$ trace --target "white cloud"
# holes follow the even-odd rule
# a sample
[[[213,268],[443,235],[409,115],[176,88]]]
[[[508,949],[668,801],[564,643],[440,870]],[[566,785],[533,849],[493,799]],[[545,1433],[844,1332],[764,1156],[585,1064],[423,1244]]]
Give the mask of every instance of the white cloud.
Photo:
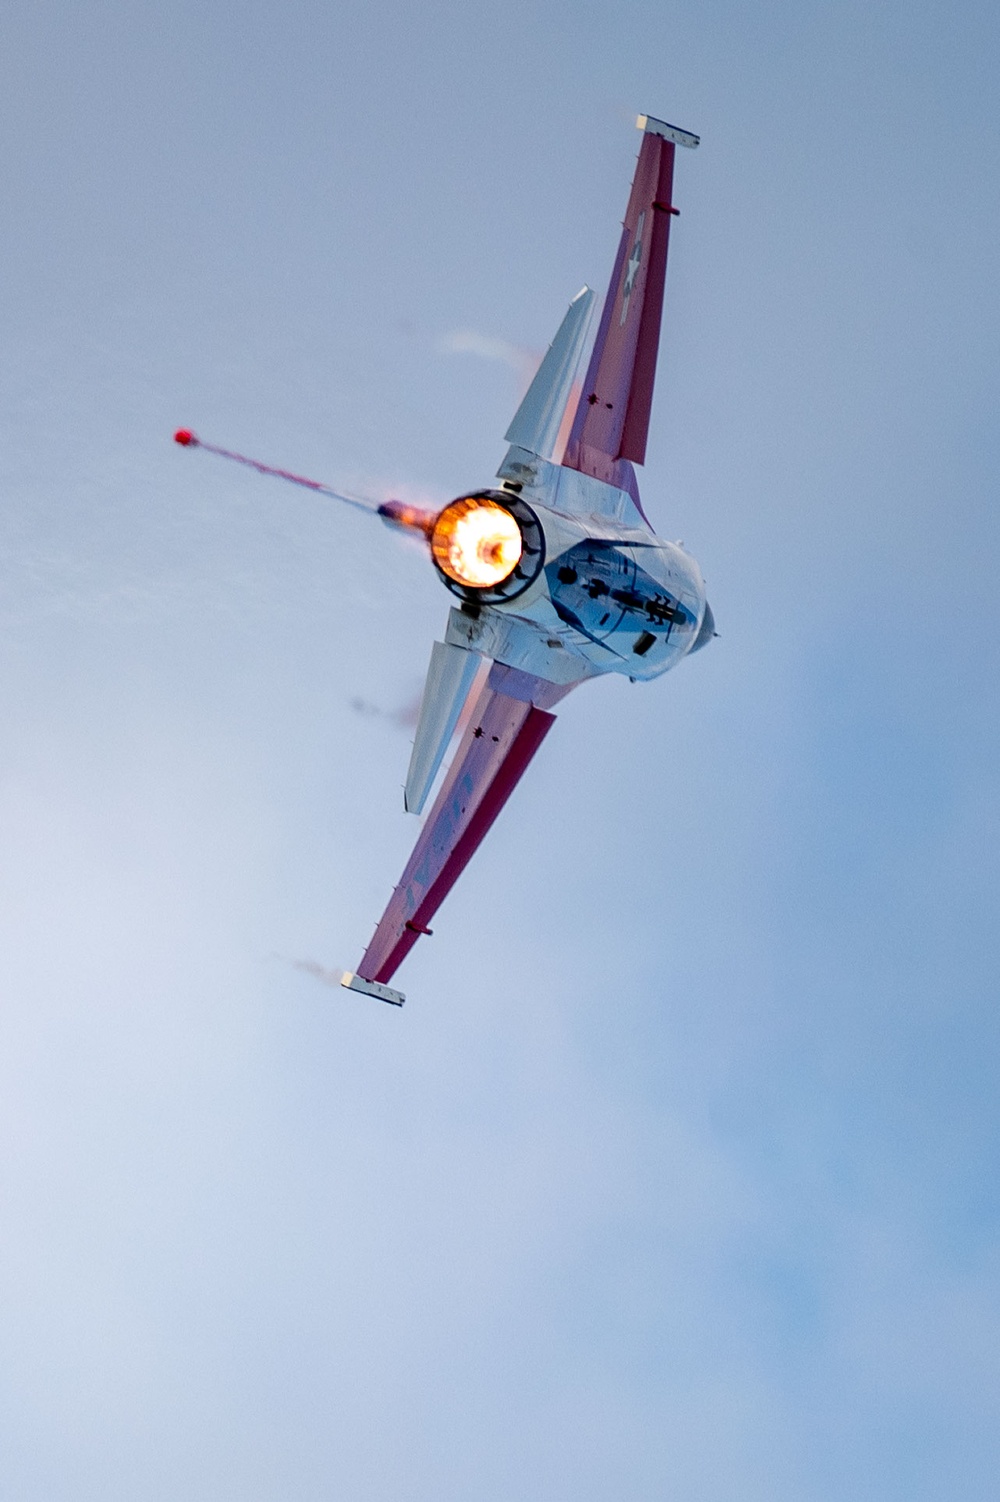
[[[439,348],[445,353],[470,354],[491,362],[503,364],[516,371],[527,384],[538,367],[539,357],[536,352],[501,338],[484,334],[473,329],[456,329],[444,335],[439,342]]]

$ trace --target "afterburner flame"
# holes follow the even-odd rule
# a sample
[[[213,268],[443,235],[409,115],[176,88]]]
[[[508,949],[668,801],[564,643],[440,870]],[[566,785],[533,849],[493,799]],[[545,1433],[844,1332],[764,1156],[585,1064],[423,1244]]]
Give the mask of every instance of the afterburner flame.
[[[467,496],[452,502],[438,516],[431,538],[432,551],[440,568],[452,580],[467,587],[491,588],[501,583],[511,574],[520,560],[523,546],[521,531],[513,515],[504,507],[484,496]]]

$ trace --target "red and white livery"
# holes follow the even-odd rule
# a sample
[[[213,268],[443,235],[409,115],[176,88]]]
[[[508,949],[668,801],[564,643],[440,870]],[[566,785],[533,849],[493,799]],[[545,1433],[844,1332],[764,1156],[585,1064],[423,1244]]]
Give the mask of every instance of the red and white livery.
[[[554,723],[557,703],[581,681],[611,671],[637,681],[657,677],[709,641],[716,632],[698,565],[682,546],[657,538],[642,508],[635,469],[645,456],[661,326],[669,238],[674,218],[673,184],[676,149],[697,147],[698,137],[648,116],[638,117],[643,138],[613,271],[584,377],[579,379],[596,299],[587,287],[574,299],[505,436],[510,446],[494,482],[456,498],[437,513],[422,513],[393,500],[375,508],[387,523],[424,534],[433,566],[455,600],[442,641],[434,643],[406,782],[405,807],[422,814],[460,724],[465,726],[411,856],[356,970],[343,977],[345,987],[400,1006],[405,996],[388,985],[476,851]],[[334,496],[329,487],[246,461]],[[181,429],[178,442],[198,446],[195,435]]]

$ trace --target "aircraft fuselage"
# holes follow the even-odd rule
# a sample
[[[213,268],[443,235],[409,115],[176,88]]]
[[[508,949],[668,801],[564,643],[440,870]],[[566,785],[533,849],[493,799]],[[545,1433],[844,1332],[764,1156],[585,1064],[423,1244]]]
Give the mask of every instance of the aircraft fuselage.
[[[501,489],[474,493],[509,506],[521,528],[525,546],[517,570],[494,591],[464,587],[438,569],[446,586],[464,601],[458,612],[453,611],[447,639],[520,669],[566,683],[612,671],[643,681],[659,676],[709,639],[714,628],[698,563],[681,545],[656,538],[628,493],[571,469],[513,450],[500,470]]]

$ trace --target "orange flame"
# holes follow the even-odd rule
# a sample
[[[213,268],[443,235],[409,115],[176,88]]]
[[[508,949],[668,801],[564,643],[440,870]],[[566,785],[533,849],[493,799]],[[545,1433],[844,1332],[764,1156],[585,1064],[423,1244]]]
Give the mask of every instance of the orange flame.
[[[520,529],[513,515],[504,507],[484,496],[465,496],[449,504],[436,519],[431,535],[431,546],[436,563],[448,577],[465,587],[494,588],[510,575],[521,558],[523,543]]]
[[[438,512],[430,512],[398,500],[389,500],[378,506],[378,515],[389,524],[407,530],[417,531],[430,538],[438,517]]]

